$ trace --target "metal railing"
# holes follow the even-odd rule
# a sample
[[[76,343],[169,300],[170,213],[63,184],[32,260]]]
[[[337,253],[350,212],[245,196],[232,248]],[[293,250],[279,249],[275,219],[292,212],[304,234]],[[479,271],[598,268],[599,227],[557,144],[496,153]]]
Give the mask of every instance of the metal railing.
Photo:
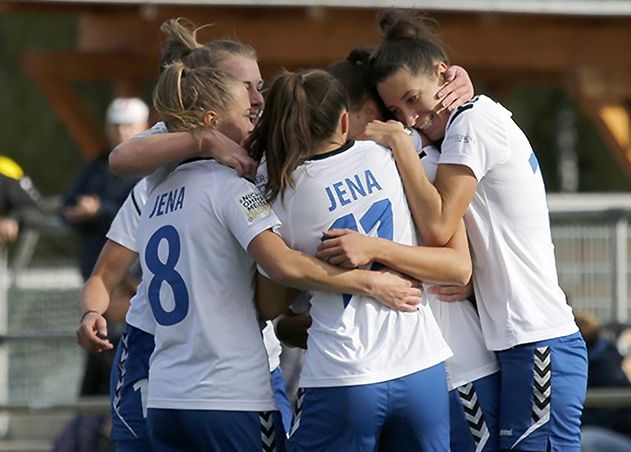
[[[68,230],[54,219],[37,230],[29,230],[22,234],[8,263],[5,252],[0,250],[0,411],[37,413],[48,411],[81,412],[108,412],[107,399],[78,400],[78,388],[84,353],[74,344],[74,332],[78,319],[75,302],[81,281],[76,269],[67,269],[61,278],[59,268],[54,262],[43,269],[34,270],[30,264],[41,236],[68,234]],[[630,319],[629,290],[629,266],[630,252],[629,219],[631,215],[631,195],[581,196],[565,196],[553,195],[549,197],[551,211],[551,220],[560,284],[568,293],[575,308],[594,313],[603,323],[612,322],[624,323]],[[591,390],[588,396],[587,406],[631,406],[631,391]]]

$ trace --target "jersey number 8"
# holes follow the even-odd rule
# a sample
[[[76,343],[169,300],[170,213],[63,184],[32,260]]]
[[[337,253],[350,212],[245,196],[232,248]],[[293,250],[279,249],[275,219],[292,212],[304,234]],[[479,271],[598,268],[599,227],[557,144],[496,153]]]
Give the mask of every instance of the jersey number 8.
[[[181,248],[180,237],[177,230],[172,225],[165,225],[158,229],[150,238],[145,249],[145,262],[147,267],[153,274],[148,289],[148,298],[155,318],[158,324],[165,326],[177,324],[185,318],[189,309],[189,294],[182,276],[174,269],[179,259]],[[160,291],[163,283],[167,283],[172,289],[174,300],[174,307],[171,311],[167,311],[163,308],[160,298]],[[159,245],[163,239],[168,243],[168,250],[166,262],[162,262],[158,254]]]

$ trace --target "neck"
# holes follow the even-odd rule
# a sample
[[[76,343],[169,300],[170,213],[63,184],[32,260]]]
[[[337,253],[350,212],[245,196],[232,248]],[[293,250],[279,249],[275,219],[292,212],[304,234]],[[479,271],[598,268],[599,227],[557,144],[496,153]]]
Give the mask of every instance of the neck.
[[[328,152],[332,151],[341,147],[345,144],[347,140],[346,137],[336,137],[324,143],[316,149],[313,153],[313,155],[317,155],[324,154]]]

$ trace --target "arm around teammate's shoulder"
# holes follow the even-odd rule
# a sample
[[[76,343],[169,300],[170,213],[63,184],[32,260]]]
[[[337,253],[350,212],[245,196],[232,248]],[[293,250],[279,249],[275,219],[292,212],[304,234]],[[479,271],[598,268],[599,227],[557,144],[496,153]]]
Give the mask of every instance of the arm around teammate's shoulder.
[[[416,226],[424,244],[431,246],[445,246],[456,231],[477,187],[477,180],[470,169],[462,165],[439,165],[434,185],[429,180],[414,146],[400,123],[393,121],[384,122],[373,121],[366,128],[366,136],[388,147],[392,150],[405,191],[407,201]]]
[[[332,264],[339,265],[345,268],[354,268],[376,262],[419,280],[441,284],[465,285],[470,280],[472,267],[467,239],[462,220],[460,226],[456,232],[448,241],[445,247],[435,247],[406,245],[375,237],[371,237],[346,229],[336,229],[324,232],[324,241],[318,246],[318,252],[316,256]]]
[[[109,165],[113,172],[122,177],[146,176],[164,165],[181,162],[193,158],[212,157],[222,164],[231,167],[241,176],[247,175],[252,176],[256,173],[257,164],[240,145],[234,142],[218,131],[211,130],[204,132],[197,137],[188,132],[159,133],[140,137],[120,143],[109,155]]]

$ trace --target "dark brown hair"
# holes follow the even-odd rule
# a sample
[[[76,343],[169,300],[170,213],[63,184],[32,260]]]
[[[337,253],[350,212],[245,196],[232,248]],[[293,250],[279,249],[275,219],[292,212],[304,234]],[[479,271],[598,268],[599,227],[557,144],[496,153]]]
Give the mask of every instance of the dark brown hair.
[[[348,108],[348,99],[346,91],[339,81],[326,71],[311,69],[294,73],[285,72],[277,77],[270,87],[266,101],[266,107],[260,120],[250,136],[248,143],[251,155],[257,160],[261,160],[265,153],[268,173],[267,197],[271,202],[280,194],[282,200],[284,190],[288,187],[293,187],[292,172],[309,157],[324,143],[333,136],[337,128],[341,113]]]
[[[449,66],[449,59],[438,37],[436,22],[429,18],[409,11],[395,9],[382,12],[378,18],[379,27],[382,34],[382,42],[373,54],[370,63],[370,76],[372,83],[377,84],[387,79],[399,69],[404,68],[414,75],[422,74],[427,75],[433,74],[435,63],[444,62]]]
[[[350,111],[358,111],[367,100],[371,100],[377,104],[386,114],[381,100],[376,90],[370,80],[368,67],[370,59],[370,53],[367,49],[355,48],[350,51],[349,55],[345,59],[332,64],[326,70],[334,76],[344,87],[348,94]]]

